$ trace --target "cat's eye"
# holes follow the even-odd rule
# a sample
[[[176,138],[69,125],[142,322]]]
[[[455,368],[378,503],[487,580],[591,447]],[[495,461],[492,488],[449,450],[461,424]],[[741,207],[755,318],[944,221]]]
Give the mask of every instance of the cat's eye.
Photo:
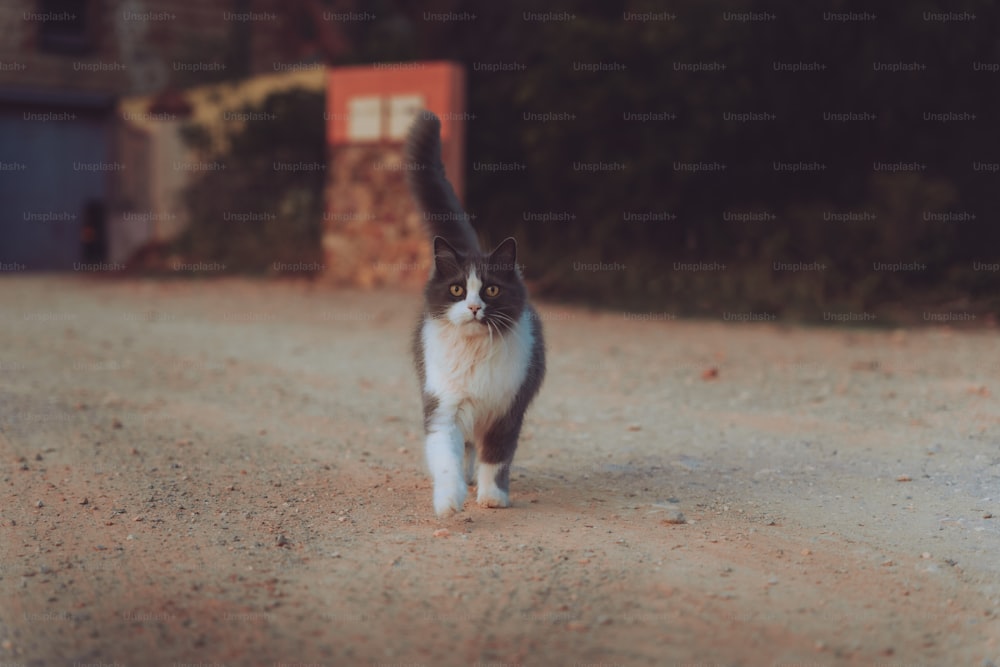
[[[488,297],[496,297],[500,292],[500,288],[495,285],[490,285],[485,288],[485,295]]]
[[[450,291],[451,295],[455,297],[459,297],[463,296],[464,292],[464,287],[458,284],[454,284],[450,286]]]

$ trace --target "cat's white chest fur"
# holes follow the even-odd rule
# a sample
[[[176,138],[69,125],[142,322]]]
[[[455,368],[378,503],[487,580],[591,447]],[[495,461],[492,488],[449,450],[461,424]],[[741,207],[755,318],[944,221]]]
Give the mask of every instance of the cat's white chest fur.
[[[430,318],[425,319],[421,331],[423,347],[425,375],[425,391],[438,398],[445,413],[454,410],[463,433],[468,440],[480,435],[482,429],[506,412],[524,381],[530,361],[534,342],[533,325],[528,309],[524,310],[515,326],[502,337],[494,334],[492,341],[485,329],[471,336],[462,331],[462,327]]]

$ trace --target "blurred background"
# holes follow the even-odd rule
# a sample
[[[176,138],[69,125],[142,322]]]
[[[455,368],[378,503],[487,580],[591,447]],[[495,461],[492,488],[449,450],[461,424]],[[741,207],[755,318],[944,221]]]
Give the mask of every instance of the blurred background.
[[[516,235],[526,278],[536,294],[548,299],[626,310],[718,317],[721,311],[756,312],[801,322],[887,325],[924,322],[993,323],[1000,308],[1000,230],[996,216],[1000,178],[1000,50],[997,2],[827,3],[821,8],[798,2],[624,1],[511,2],[294,0],[10,0],[0,12],[0,272],[52,271],[183,278],[243,274],[370,288],[419,286],[428,271],[428,244],[405,188],[400,143],[412,114],[423,105],[442,115],[447,168],[487,246]]]

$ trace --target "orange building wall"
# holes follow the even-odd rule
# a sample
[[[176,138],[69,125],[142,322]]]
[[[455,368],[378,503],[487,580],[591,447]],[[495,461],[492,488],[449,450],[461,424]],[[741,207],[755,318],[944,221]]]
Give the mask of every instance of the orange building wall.
[[[464,73],[457,64],[438,62],[336,68],[329,73],[326,110],[328,154],[326,201],[322,240],[325,263],[324,278],[332,283],[365,287],[391,286],[415,288],[424,283],[430,268],[430,245],[420,214],[407,188],[402,147],[410,113],[417,111],[416,101],[398,98],[420,96],[423,105],[442,119],[443,162],[460,200],[464,193],[464,170],[465,108]],[[352,119],[349,115],[351,99],[367,97],[371,107]],[[406,110],[396,118],[396,133],[389,132],[393,124],[390,111],[395,96],[397,106]],[[353,119],[356,132],[361,128],[362,138],[348,136]]]
[[[424,96],[427,108],[441,118],[442,128],[443,159],[447,173],[460,199],[464,203],[464,167],[462,163],[465,138],[465,103],[464,72],[458,64],[445,62],[420,62],[416,63],[396,63],[336,68],[330,71],[327,98],[328,142],[332,147],[352,143],[348,135],[348,101],[354,96],[389,96],[395,94],[420,94]]]

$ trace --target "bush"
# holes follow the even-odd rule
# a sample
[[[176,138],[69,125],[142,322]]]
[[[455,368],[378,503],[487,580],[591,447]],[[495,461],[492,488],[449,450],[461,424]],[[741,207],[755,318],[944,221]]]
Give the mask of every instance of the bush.
[[[175,250],[191,261],[224,262],[230,271],[256,273],[273,272],[277,263],[322,262],[321,232],[326,171],[321,168],[293,171],[281,167],[290,163],[302,165],[325,165],[324,94],[295,89],[290,91],[271,94],[258,106],[243,106],[237,113],[265,119],[226,124],[227,131],[219,135],[209,127],[193,124],[184,129],[184,139],[199,155],[199,161],[224,163],[225,169],[201,172],[185,191],[184,199],[191,223],[175,242]]]

